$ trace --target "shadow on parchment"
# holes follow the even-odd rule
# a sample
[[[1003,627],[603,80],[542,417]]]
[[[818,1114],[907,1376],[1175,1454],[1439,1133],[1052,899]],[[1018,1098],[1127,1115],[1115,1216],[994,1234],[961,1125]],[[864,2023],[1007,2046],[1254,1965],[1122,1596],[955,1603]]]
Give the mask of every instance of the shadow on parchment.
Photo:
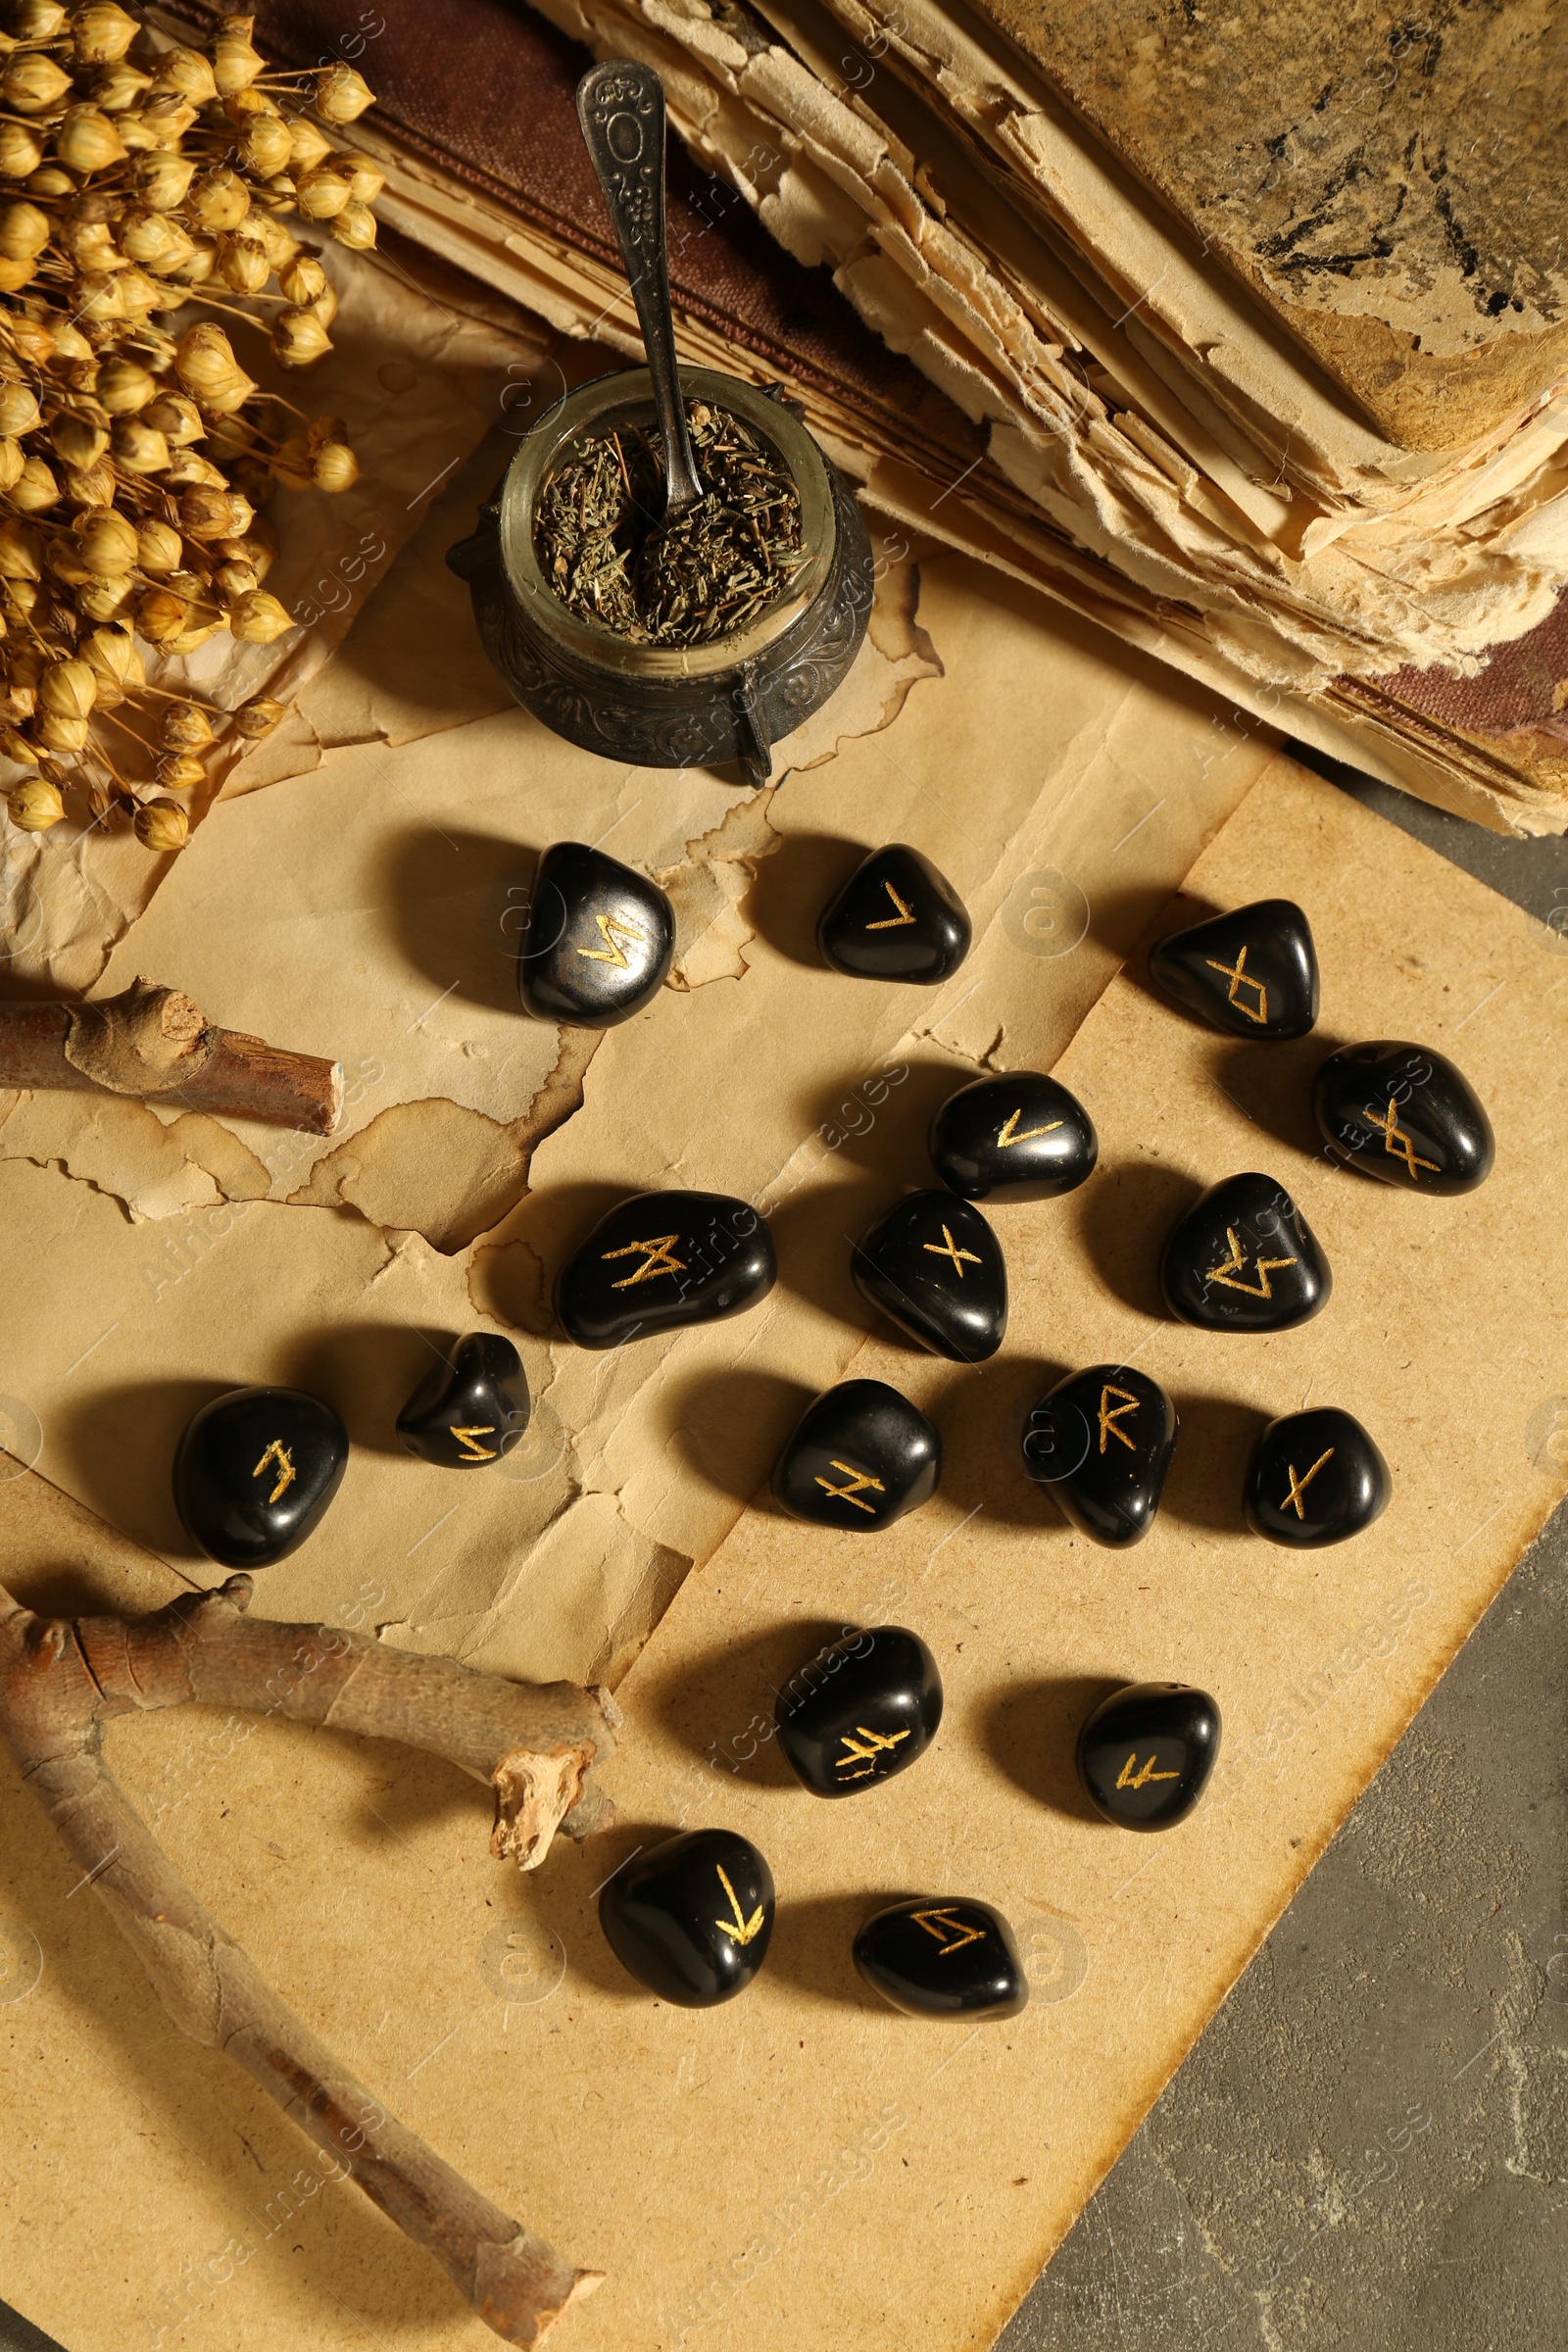
[[[1158,1283],[1159,1260],[1166,1235],[1199,1198],[1204,1187],[1182,1171],[1156,1162],[1128,1161],[1108,1166],[1102,1162],[1094,1179],[1066,1199],[1077,1205],[1074,1221],[1076,1236],[1107,1289],[1124,1304],[1145,1315],[1164,1322],[1170,1319]]]
[[[193,1580],[203,1586],[220,1583],[225,1572],[204,1558],[182,1528],[173,1502],[172,1475],[177,1444],[192,1415],[212,1400],[247,1383],[239,1363],[233,1378],[149,1381],[109,1386],[63,1402],[51,1434],[62,1447],[69,1476],[63,1481],[92,1511],[165,1559],[200,1563]]]
[[[817,1392],[785,1375],[741,1364],[673,1383],[661,1396],[660,1433],[668,1448],[689,1471],[741,1504],[752,1502],[768,1478],[777,1456]],[[736,1349],[746,1346],[746,1334],[736,1329]]]
[[[445,1358],[461,1335],[448,1329],[350,1322],[301,1333],[285,1350],[277,1384],[297,1387],[331,1404],[345,1422],[353,1446],[401,1459],[412,1459],[397,1434],[395,1420],[425,1372]]]
[[[712,1801],[719,1805],[731,1781],[806,1794],[777,1742],[773,1715],[779,1690],[825,1647],[851,1630],[843,1618],[814,1617],[786,1620],[747,1639],[721,1643],[686,1662],[676,1674],[661,1673],[657,1646],[646,1652],[640,1671],[640,1698],[685,1749],[713,1770]]]
[[[991,1760],[1010,1783],[1032,1801],[1074,1820],[1104,1829],[1110,1828],[1085,1794],[1075,1767],[1076,1742],[1085,1720],[1105,1697],[1124,1686],[1125,1676],[1066,1676],[1021,1683],[996,1695],[980,1721],[981,1740]]]
[[[889,2005],[860,1980],[853,1961],[853,1943],[858,1933],[878,1911],[926,1890],[902,1887],[879,1889],[873,1886],[857,1893],[779,1901],[766,1965],[769,1976],[819,2002],[891,2016]]]
[[[1235,1397],[1182,1393],[1175,1397],[1180,1431],[1158,1508],[1178,1522],[1212,1534],[1247,1534],[1243,1500],[1246,1472],[1258,1437],[1272,1415]]]
[[[759,862],[755,879],[742,910],[767,944],[790,961],[818,970],[825,968],[815,941],[817,917],[847,879],[867,857],[871,847],[835,836],[804,833],[786,835],[777,849]],[[845,986],[864,986],[868,983],[850,980]]]
[[[1352,1040],[1325,1033],[1319,1029],[1300,1039],[1270,1044],[1226,1041],[1217,1049],[1215,1077],[1235,1105],[1272,1142],[1312,1156],[1321,1156],[1325,1147],[1311,1110],[1312,1080],[1321,1063]]]
[[[466,1002],[527,1019],[517,994],[515,960],[539,851],[504,838],[452,826],[412,821],[393,835],[382,851],[377,882],[385,897],[401,954],[430,984],[432,994],[453,993]]]

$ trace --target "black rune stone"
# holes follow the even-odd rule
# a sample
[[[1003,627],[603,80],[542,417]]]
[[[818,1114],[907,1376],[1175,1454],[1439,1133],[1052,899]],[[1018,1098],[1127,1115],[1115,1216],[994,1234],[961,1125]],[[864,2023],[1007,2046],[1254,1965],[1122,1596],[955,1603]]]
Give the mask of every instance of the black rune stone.
[[[316,1396],[294,1389],[263,1387],[231,1391],[200,1409],[185,1428],[176,1451],[172,1474],[173,1498],[185,1532],[207,1556],[231,1569],[257,1569],[273,1563],[301,1545],[323,1517],[344,1476],[350,1446],[346,1430],[336,1411]]]
[[[476,1332],[460,1340],[447,1359],[433,1362],[398,1416],[397,1429],[406,1449],[430,1463],[459,1468],[481,1467],[505,1455],[525,1433],[531,1412],[526,1377],[515,1347],[502,1336]]]
[[[937,1489],[941,1465],[941,1439],[936,1429],[916,1407],[892,1387],[876,1380],[858,1379],[842,1383],[818,1396],[808,1409],[775,1464],[770,1487],[776,1500],[794,1516],[827,1526],[866,1533],[886,1525],[927,1501]]]
[[[1389,1467],[1369,1433],[1348,1411],[1320,1406],[1276,1419],[1264,1430],[1252,1456],[1245,1489],[1246,1516],[1254,1532],[1276,1543],[1298,1548],[1315,1548],[1341,1542],[1361,1532],[1382,1514],[1393,1494]]]
[[[1310,927],[1302,909],[1290,900],[1274,899],[1257,902],[1168,935],[1150,952],[1150,976],[1166,995],[1210,1025],[1229,1034],[1255,1040],[1289,1040],[1307,1034],[1316,1021],[1319,998],[1319,971]]]
[[[1024,1463],[1032,1479],[1052,1491],[1069,1521],[1092,1540],[1107,1546],[1124,1547],[1141,1541],[1152,1524],[1178,1433],[1178,1414],[1162,1388],[1143,1373],[1122,1365],[1101,1365],[1067,1377],[1031,1410],[1023,1435]]]
[[[1235,1332],[1272,1332],[1293,1328],[1312,1318],[1329,1302],[1333,1276],[1323,1251],[1290,1196],[1275,1180],[1261,1173],[1242,1173],[1210,1187],[1173,1228],[1161,1252],[1160,1283],[1167,1305],[1178,1318],[1201,1328]]]
[[[719,1194],[671,1190],[636,1195],[611,1210],[563,1268],[554,1287],[557,1321],[574,1342],[589,1348],[608,1348],[639,1337],[732,1316],[756,1304],[773,1288],[777,1264],[767,1223],[746,1201]]]
[[[674,915],[667,896],[644,875],[596,849],[567,841],[545,850],[536,871],[527,931],[518,946],[518,988],[525,1009],[540,1017],[575,1026],[603,1029],[629,1018],[650,1002],[663,982],[674,949]]]
[[[924,1191],[900,1200],[864,1235],[852,1253],[852,1275],[859,1292],[917,1343],[955,1361],[974,1363],[993,1355],[1000,1347],[1007,1324],[1006,1271],[1000,1244],[979,1210],[948,1192]]]
[[[979,2022],[1014,2017],[1028,2004],[1029,1988],[1007,1921],[992,1906],[976,1899],[924,1896],[893,1905],[876,1914],[858,1934],[853,1948],[854,1962],[862,1979],[895,2007],[909,2016]]]
[[[949,977],[962,963],[971,943],[971,925],[966,911],[951,884],[920,852],[898,843],[873,852],[842,887],[819,917],[816,942],[826,963],[851,976],[935,985]]]
[[[1078,1741],[1077,1762],[1082,1788],[1102,1814],[1119,1827],[1149,1832],[1170,1828],[1188,1816],[1197,1804],[1217,1758],[1222,1729],[1217,1703],[1202,1690],[1171,1682],[1129,1685],[1111,1694],[1089,1716]]]
[[[1397,1188],[1455,1196],[1476,1189],[1492,1171],[1495,1140],[1485,1108],[1455,1064],[1432,1050],[1405,1043],[1379,1041],[1348,1047],[1327,1057],[1315,1075],[1312,1101],[1317,1124],[1335,1158]]]
[[[938,1110],[929,1131],[928,1150],[937,1174],[951,1191],[969,1200],[1028,1201],[1055,1198],[1080,1186],[1093,1171],[1098,1159],[1098,1136],[1088,1113],[1069,1091],[1047,1074],[1026,1071],[979,1079],[958,1090]]]
[[[775,1888],[769,1866],[757,1847],[740,1835],[717,1828],[684,1833],[631,1858],[606,1882],[599,1898],[600,1925],[614,1954],[631,1975],[662,2000],[691,2009],[717,2005],[743,1991],[760,1973],[774,1924]]]
[[[781,1747],[800,1780],[812,1792],[829,1799],[854,1794],[906,1770],[926,1750],[940,1724],[944,1704],[940,1675],[932,1652],[917,1635],[902,1627],[888,1626],[848,1634],[808,1660],[779,1690],[774,1716]]]

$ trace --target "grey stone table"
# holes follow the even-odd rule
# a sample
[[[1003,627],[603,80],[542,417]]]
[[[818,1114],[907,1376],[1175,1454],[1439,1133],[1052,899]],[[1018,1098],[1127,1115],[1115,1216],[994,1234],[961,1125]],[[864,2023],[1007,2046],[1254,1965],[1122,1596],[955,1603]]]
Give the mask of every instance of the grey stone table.
[[[1568,1508],[1562,1509],[1523,1562],[1001,2337],[995,2352],[1568,2352]],[[1505,842],[1297,750],[1306,763],[1563,933],[1568,960],[1568,839]],[[0,2302],[0,2352],[61,2352],[55,2342]]]

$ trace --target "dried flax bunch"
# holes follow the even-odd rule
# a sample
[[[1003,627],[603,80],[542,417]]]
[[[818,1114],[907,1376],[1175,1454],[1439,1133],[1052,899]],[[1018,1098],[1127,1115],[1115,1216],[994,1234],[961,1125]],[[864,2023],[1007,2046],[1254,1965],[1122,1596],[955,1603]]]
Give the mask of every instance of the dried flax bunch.
[[[337,302],[318,254],[284,223],[290,213],[354,250],[373,245],[380,172],[331,138],[373,101],[360,74],[341,63],[305,74],[270,71],[252,44],[253,17],[226,17],[208,49],[160,46],[113,0],[69,10],[57,0],[12,0],[0,53],[0,751],[31,771],[8,795],[11,822],[37,833],[60,821],[74,788],[95,816],[129,808],[138,839],[155,853],[182,848],[190,825],[183,797],[205,779],[204,755],[228,715],[146,683],[143,647],[185,656],[223,628],[244,644],[267,645],[295,624],[264,583],[277,541],[259,511],[275,485],[343,491],[359,474],[342,423],[262,392],[234,351],[229,325],[267,336],[279,363],[301,368],[325,354]],[[241,737],[265,735],[282,710],[261,696],[232,715]]]

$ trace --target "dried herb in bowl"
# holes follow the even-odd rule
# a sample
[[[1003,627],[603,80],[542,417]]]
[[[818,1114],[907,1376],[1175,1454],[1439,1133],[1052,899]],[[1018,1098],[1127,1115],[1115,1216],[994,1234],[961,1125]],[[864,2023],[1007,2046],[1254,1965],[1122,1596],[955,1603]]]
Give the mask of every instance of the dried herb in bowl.
[[[663,517],[662,446],[653,430],[629,425],[588,433],[569,445],[541,494],[535,521],[535,549],[542,573],[568,612],[632,643],[672,646],[705,644],[739,632],[787,591],[801,561],[801,500],[787,467],[764,438],[724,409],[699,400],[686,405],[705,498],[662,535],[652,564],[642,563],[644,547]]]

